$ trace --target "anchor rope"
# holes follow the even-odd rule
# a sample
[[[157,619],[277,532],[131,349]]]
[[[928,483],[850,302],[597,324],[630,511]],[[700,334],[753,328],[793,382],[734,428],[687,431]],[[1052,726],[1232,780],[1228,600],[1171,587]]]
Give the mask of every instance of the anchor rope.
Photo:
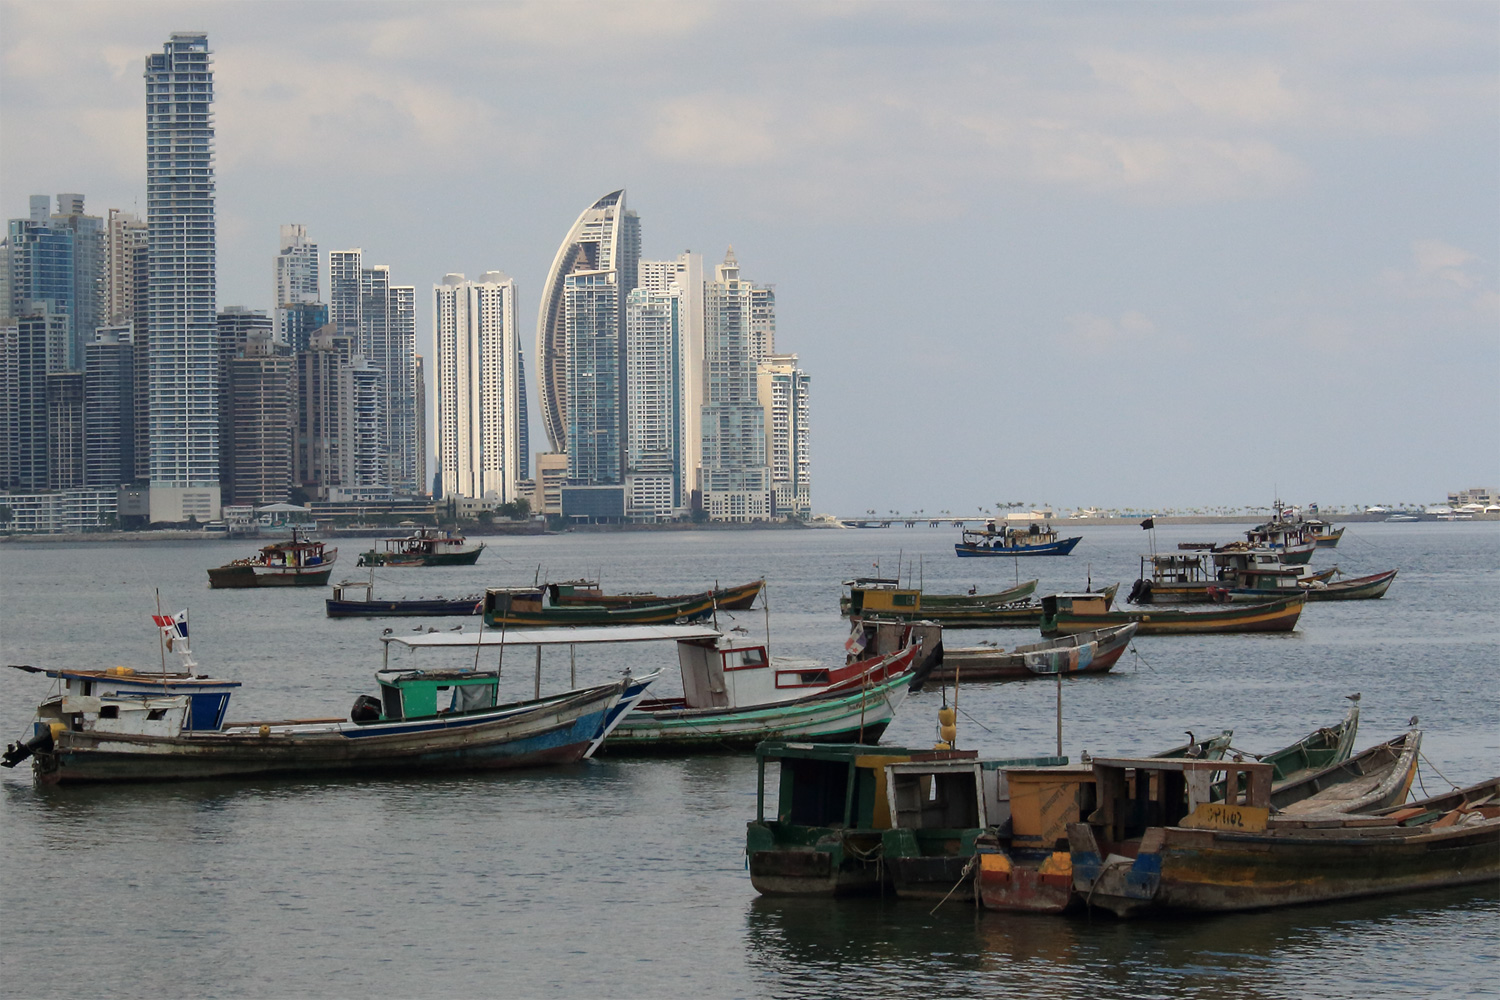
[[[948,892],[933,909],[929,911],[929,916],[934,915],[941,906],[945,903],[972,872],[980,856],[976,854],[971,857],[962,870],[959,878]]]

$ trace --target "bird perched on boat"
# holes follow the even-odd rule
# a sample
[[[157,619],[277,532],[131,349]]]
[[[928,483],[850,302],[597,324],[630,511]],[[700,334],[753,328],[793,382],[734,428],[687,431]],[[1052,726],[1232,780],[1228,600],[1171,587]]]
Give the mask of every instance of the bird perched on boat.
[[[436,627],[429,626],[427,629],[427,633],[434,633],[438,631]]]
[[[463,627],[462,625],[457,625],[450,628],[449,631],[462,631]]]
[[[737,633],[744,634],[748,634],[748,629],[742,626],[733,626],[730,631]]]
[[[382,635],[389,635],[394,631],[390,628],[386,628],[382,630]]]

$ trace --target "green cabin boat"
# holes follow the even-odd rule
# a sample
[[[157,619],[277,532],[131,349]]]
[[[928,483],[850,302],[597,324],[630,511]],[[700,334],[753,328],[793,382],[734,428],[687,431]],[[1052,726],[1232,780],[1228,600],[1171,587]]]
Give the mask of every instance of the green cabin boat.
[[[653,604],[613,606],[576,604],[554,605],[551,601],[547,586],[487,589],[482,604],[484,626],[490,628],[513,627],[528,628],[563,626],[637,625],[687,624],[713,617],[718,607],[712,592]]]
[[[891,827],[885,770],[889,765],[914,761],[976,760],[977,751],[942,751],[869,745],[767,742],[756,747],[758,771],[757,818],[747,825],[746,853],[753,887],[764,895],[843,895],[878,892],[888,884],[882,860],[883,836]],[[780,765],[773,818],[766,819],[766,764]]]

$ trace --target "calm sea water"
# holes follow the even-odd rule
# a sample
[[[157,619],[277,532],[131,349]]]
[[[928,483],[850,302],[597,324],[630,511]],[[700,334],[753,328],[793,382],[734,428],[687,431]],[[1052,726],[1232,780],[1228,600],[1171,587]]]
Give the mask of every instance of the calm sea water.
[[[609,761],[512,774],[424,780],[269,781],[104,788],[37,789],[24,769],[0,773],[1,995],[22,997],[385,996],[998,997],[1392,997],[1493,995],[1500,948],[1500,889],[1489,887],[1202,920],[1144,923],[990,915],[953,901],[939,909],[890,900],[782,901],[757,898],[744,871],[743,830],[756,805],[753,761],[730,756],[676,760]],[[1148,753],[1199,734],[1233,727],[1237,747],[1268,752],[1344,715],[1347,693],[1363,692],[1360,746],[1398,735],[1415,714],[1425,732],[1421,783],[1432,793],[1500,771],[1500,524],[1352,524],[1338,549],[1316,556],[1358,575],[1397,565],[1402,571],[1384,601],[1311,604],[1292,636],[1145,637],[1109,676],[1064,685],[1065,753]],[[204,670],[244,681],[232,718],[344,714],[380,664],[380,628],[412,629],[414,622],[328,621],[318,591],[208,591],[204,569],[253,549],[251,542],[0,546],[0,654],[7,664],[151,667],[161,661],[149,613],[190,608],[194,649]],[[608,588],[683,591],[766,576],[769,605],[725,622],[770,636],[773,653],[838,659],[845,630],[836,612],[839,580],[902,568],[934,590],[987,589],[1039,575],[1043,591],[1119,581],[1127,591],[1150,538],[1136,527],[1079,529],[1085,540],[1068,559],[957,560],[953,529],[598,534],[494,540],[475,568],[380,571],[377,592],[390,596],[459,595],[497,584],[598,575]],[[1055,739],[1053,684],[967,685],[960,693],[960,744],[995,755],[1050,753]],[[0,669],[0,738],[22,737],[47,684],[38,676]],[[939,694],[928,691],[907,701],[885,741],[927,746],[935,737]],[[578,656],[579,683],[670,659],[670,649],[638,647],[612,656]],[[1234,527],[1159,529],[1157,546],[1235,535]],[[530,693],[535,660],[513,654],[503,671],[516,697]],[[963,632],[956,641],[1032,642],[1034,632]],[[546,688],[568,683],[565,653],[542,663]],[[341,543],[348,576],[360,542]]]

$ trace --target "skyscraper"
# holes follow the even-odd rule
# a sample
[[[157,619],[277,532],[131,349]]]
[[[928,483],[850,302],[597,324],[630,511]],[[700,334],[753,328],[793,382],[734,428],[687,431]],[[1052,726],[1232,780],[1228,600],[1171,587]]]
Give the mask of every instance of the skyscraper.
[[[638,289],[654,293],[674,292],[677,297],[677,351],[674,361],[676,372],[653,373],[628,360],[627,393],[636,400],[636,380],[669,377],[674,386],[678,425],[675,447],[678,454],[674,505],[681,508],[689,507],[692,493],[700,488],[698,473],[701,457],[701,427],[704,379],[704,280],[702,255],[687,250],[673,260],[640,261]],[[632,336],[627,329],[627,358],[636,354]],[[632,415],[631,437],[635,437],[634,419]]]
[[[109,208],[105,237],[105,299],[104,322],[113,326],[133,322],[137,309],[137,262],[143,259],[149,268],[149,257],[141,258],[141,251],[149,249],[149,229],[135,214]],[[143,327],[138,333],[144,339],[145,331]]]
[[[667,518],[684,507],[683,405],[685,395],[682,356],[684,289],[674,284],[663,290],[634,289],[627,300],[627,432],[626,453],[627,514],[636,518]]]
[[[84,486],[91,488],[116,488],[133,480],[136,427],[134,404],[134,348],[130,325],[102,326],[85,349],[84,388]]]
[[[392,284],[389,266],[364,267],[360,249],[330,253],[329,321],[338,334],[354,338],[359,356],[380,377],[374,399],[379,413],[364,413],[363,419],[380,440],[371,444],[381,457],[377,463],[356,462],[357,486],[388,486],[398,492],[413,494],[426,491],[426,485],[419,482],[418,449],[426,446],[417,442],[415,338],[415,286]],[[369,391],[367,372],[360,377],[360,386]]]
[[[798,365],[797,354],[767,356],[758,363],[759,398],[764,410],[767,441],[767,460],[776,514],[780,516],[792,515],[805,519],[811,517],[810,480],[809,398],[810,378]]]
[[[702,410],[702,443],[701,476],[704,507],[714,519],[738,521],[765,519],[771,515],[770,483],[766,463],[765,414],[758,395],[757,364],[752,349],[758,335],[763,341],[769,309],[774,324],[774,296],[768,288],[759,288],[742,279],[732,247],[705,288],[704,404]]]
[[[84,486],[84,373],[75,371],[55,371],[47,374],[47,440],[48,490],[75,490]]]
[[[293,477],[308,493],[320,499],[327,499],[329,489],[353,486],[354,424],[353,376],[351,365],[355,357],[353,339],[338,335],[333,325],[329,324],[313,334],[307,349],[296,354],[298,405]]]
[[[291,345],[295,339],[289,329],[289,320],[293,307],[319,303],[321,294],[318,246],[308,238],[305,224],[284,224],[280,228],[280,250],[274,261],[274,335],[278,342]],[[319,323],[310,329],[299,330],[304,345],[312,330],[323,324]]]
[[[570,405],[578,392],[569,382],[574,361],[612,357],[617,373],[612,383],[616,396],[612,401],[596,398],[597,385],[583,386],[580,399],[591,411],[583,422],[589,435],[608,434],[598,423],[599,412],[611,411],[621,420],[625,409],[618,394],[623,384],[624,303],[627,295],[637,286],[640,251],[639,217],[626,209],[623,189],[602,197],[579,216],[560,245],[542,289],[537,332],[538,381],[543,424],[553,452],[569,452]],[[570,313],[590,323],[575,351],[570,346]],[[614,431],[616,470],[609,482],[619,482],[619,445],[624,429],[622,425]],[[591,457],[579,468],[585,471],[597,468],[597,447],[586,441]],[[612,347],[595,343],[600,336],[614,339]],[[601,374],[590,363],[591,379]],[[585,275],[572,282],[570,294],[570,275]],[[570,478],[575,468],[570,460]]]
[[[232,462],[227,479],[236,503],[256,505],[287,501],[292,484],[296,424],[297,374],[294,360],[274,338],[272,330],[264,328],[249,333],[243,351],[229,363],[228,384]]]
[[[244,357],[253,338],[268,342],[272,339],[273,320],[266,312],[239,306],[228,306],[217,316],[218,336],[218,382],[220,389],[218,402],[221,484],[221,497],[241,502],[249,494],[241,491],[235,483],[236,473],[240,466],[235,453],[237,439],[235,431],[237,421],[240,417],[235,408],[236,390],[232,380],[235,360]]]
[[[219,517],[219,448],[214,179],[213,76],[206,34],[173,33],[161,52],[147,56],[145,68],[147,124],[147,216],[150,252],[149,341],[150,504],[152,521],[206,520]]]
[[[517,483],[525,477],[521,436],[521,415],[526,409],[515,282],[507,274],[493,270],[470,282],[461,274],[449,274],[434,289],[434,326],[437,349],[437,445],[443,497],[458,496],[509,504],[518,498]]]

